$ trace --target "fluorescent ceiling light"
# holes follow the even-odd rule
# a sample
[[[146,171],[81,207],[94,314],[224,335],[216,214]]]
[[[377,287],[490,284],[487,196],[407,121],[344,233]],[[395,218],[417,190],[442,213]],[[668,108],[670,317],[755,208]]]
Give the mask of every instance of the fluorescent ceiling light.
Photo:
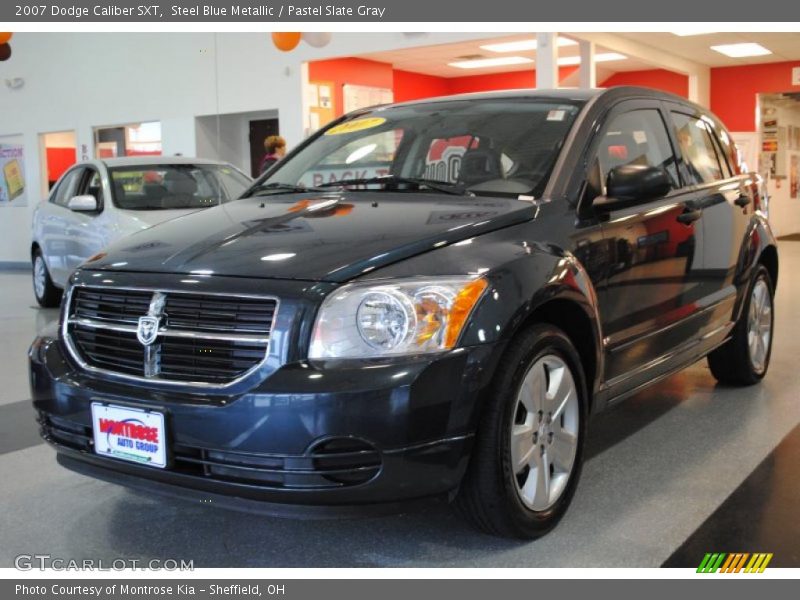
[[[595,54],[594,58],[595,62],[605,62],[623,60],[627,58],[627,56],[619,53],[610,52],[608,53],[601,53]],[[579,65],[580,63],[580,56],[571,56],[567,57],[558,58],[558,65],[562,66]]]
[[[686,30],[679,32],[671,32],[675,35],[680,37],[684,37],[702,35],[707,35],[717,33],[719,32],[711,31],[692,30]]]
[[[735,43],[733,44],[728,44],[711,46],[711,49],[717,52],[733,58],[738,58],[760,56],[771,55],[771,51],[757,43]]]
[[[480,46],[480,48],[489,51],[498,53],[515,52],[534,50],[537,48],[537,40],[534,38],[507,42],[495,43]],[[561,47],[577,45],[577,42],[571,39],[562,37],[558,37],[557,46]]]
[[[466,60],[448,63],[449,66],[464,69],[472,69],[485,68],[501,66],[525,64],[534,62],[532,59],[519,56],[510,56],[508,57],[486,58]]]

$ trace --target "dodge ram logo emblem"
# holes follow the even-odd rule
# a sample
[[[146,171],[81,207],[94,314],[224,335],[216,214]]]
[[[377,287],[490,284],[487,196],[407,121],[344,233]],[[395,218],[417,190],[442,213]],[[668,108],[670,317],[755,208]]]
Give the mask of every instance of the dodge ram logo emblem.
[[[140,343],[145,346],[149,346],[156,340],[160,319],[159,317],[149,316],[143,316],[138,319],[137,338]]]

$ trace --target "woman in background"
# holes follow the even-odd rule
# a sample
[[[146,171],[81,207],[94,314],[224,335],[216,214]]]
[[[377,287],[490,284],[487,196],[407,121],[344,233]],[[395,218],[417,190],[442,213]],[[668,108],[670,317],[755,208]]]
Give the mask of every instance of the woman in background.
[[[264,145],[266,153],[260,165],[259,173],[262,174],[282,158],[286,153],[286,142],[284,138],[278,135],[272,135],[265,138]]]

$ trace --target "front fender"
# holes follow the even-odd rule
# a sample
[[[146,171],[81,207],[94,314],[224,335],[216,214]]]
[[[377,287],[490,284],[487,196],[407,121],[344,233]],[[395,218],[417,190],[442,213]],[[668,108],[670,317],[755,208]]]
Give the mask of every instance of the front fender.
[[[578,315],[580,324],[566,323],[569,329],[581,332],[580,338],[573,342],[591,355],[593,378],[588,382],[590,389],[598,390],[600,375],[603,371],[602,338],[596,293],[589,275],[579,260],[571,253],[555,245],[531,240],[536,231],[524,223],[475,238],[468,244],[446,246],[379,270],[364,279],[419,276],[450,276],[458,274],[483,275],[490,285],[473,311],[459,342],[462,347],[497,343],[499,348],[539,315],[545,306],[553,308],[559,323]],[[548,317],[551,321],[553,316],[548,310]]]

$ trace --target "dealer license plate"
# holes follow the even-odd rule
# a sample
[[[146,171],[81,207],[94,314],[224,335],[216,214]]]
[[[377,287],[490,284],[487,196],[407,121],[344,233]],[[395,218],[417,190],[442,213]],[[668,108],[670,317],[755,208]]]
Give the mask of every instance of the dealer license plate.
[[[160,468],[166,467],[167,459],[164,418],[162,413],[126,407],[120,407],[96,402],[91,404],[93,428],[94,446],[96,454]]]

